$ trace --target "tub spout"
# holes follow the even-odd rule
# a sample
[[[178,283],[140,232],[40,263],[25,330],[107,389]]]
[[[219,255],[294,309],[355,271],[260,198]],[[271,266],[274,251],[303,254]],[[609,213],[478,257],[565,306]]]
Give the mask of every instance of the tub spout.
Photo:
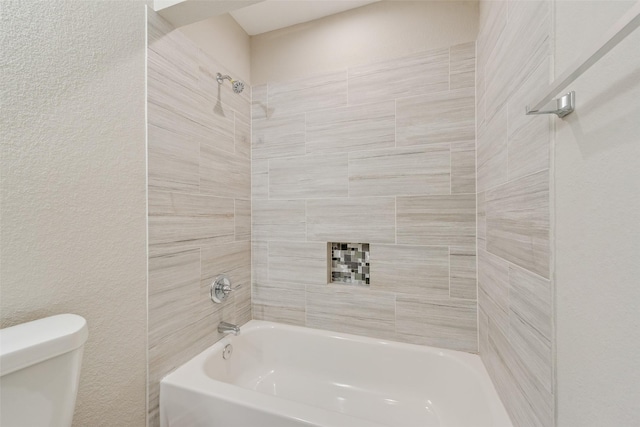
[[[240,334],[240,327],[236,325],[229,323],[225,322],[221,322],[218,326],[218,329],[217,327],[219,333],[236,335],[236,336]]]

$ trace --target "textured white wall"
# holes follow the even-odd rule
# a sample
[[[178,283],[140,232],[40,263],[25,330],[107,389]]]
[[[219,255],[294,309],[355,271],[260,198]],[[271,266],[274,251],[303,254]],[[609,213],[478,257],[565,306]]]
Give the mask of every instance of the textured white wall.
[[[476,40],[478,27],[478,5],[476,1],[382,1],[314,21],[251,37],[251,79],[253,86],[272,81],[280,81],[407,55],[432,49],[445,47]]]
[[[201,49],[212,57],[220,61],[228,69],[233,70],[239,75],[231,77],[237,79],[241,79],[250,84],[250,38],[241,26],[228,14],[220,15],[188,25],[179,28],[180,31],[194,42]]]
[[[146,234],[145,157],[145,12],[143,3],[124,1],[100,2],[57,1],[46,2],[6,1],[2,3],[2,48],[3,62],[1,127],[2,131],[1,306],[2,327],[58,313],[71,312],[84,316],[88,321],[90,334],[86,345],[74,426],[143,426],[145,421],[146,339]]]
[[[568,88],[577,92],[577,110],[563,121],[556,119],[555,173],[557,396],[557,427],[640,426],[640,371],[637,366],[640,349],[640,317],[637,310],[640,305],[640,83],[640,30],[636,31]],[[581,51],[589,46],[626,12],[634,2],[592,1],[588,2],[556,1],[556,73],[562,72]]]

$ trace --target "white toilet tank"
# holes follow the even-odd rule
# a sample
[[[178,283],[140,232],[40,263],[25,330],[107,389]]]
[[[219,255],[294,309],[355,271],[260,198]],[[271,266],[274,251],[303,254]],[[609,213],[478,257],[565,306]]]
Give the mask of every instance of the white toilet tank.
[[[83,317],[72,314],[62,314],[18,325],[0,330],[0,427],[66,427],[71,426],[80,375],[83,347],[88,335],[87,323]]]

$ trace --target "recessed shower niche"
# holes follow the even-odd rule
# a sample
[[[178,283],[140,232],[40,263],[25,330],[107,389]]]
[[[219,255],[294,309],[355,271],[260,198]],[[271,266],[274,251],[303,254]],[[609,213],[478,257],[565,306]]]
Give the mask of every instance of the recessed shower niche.
[[[368,287],[370,283],[370,245],[367,243],[350,243],[332,242],[327,244],[331,262],[329,279],[331,283],[341,283]]]

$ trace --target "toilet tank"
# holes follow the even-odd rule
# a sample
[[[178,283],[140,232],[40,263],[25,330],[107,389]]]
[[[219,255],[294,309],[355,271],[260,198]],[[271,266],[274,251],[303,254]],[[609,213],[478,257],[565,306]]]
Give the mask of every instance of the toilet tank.
[[[88,335],[87,323],[83,317],[72,314],[62,314],[18,325],[0,330],[0,427],[32,427],[47,426],[64,427],[71,426],[79,380],[83,348]]]

